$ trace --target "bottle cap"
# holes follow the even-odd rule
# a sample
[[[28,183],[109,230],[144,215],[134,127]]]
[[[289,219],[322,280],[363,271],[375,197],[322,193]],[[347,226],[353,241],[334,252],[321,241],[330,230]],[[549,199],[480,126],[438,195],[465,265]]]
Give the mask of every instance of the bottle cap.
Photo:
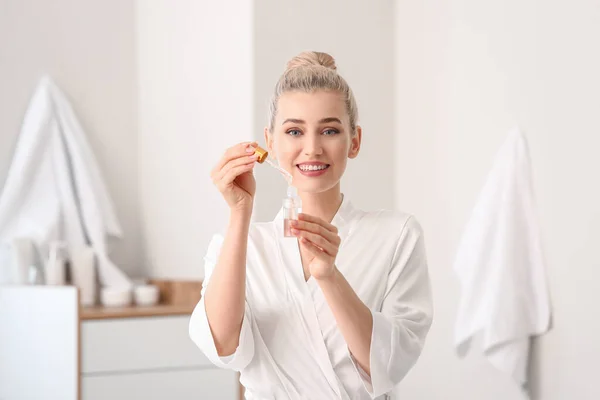
[[[259,146],[257,146],[255,150],[255,154],[258,155],[258,159],[256,160],[260,163],[263,163],[266,159],[268,155],[268,151],[264,149]]]

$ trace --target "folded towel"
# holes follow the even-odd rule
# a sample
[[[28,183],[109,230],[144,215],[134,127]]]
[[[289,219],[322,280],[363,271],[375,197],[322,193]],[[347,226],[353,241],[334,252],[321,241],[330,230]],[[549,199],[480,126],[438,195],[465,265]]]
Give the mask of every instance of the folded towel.
[[[111,262],[107,254],[106,236],[122,237],[122,230],[113,208],[112,202],[84,132],[73,111],[71,105],[49,77],[44,77],[40,82],[28,107],[5,185],[0,196],[0,242],[9,243],[15,238],[30,238],[38,247],[41,253],[47,258],[49,243],[60,240],[68,245],[80,245],[89,244],[94,250],[97,258],[100,283],[105,286],[131,287],[131,282],[121,270]]]

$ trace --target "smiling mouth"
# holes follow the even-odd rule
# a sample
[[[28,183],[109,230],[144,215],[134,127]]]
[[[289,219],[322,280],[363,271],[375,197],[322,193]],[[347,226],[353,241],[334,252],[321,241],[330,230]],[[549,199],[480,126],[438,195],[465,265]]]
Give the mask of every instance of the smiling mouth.
[[[328,164],[324,164],[320,165],[297,165],[297,168],[304,172],[322,171],[328,169],[330,165]]]

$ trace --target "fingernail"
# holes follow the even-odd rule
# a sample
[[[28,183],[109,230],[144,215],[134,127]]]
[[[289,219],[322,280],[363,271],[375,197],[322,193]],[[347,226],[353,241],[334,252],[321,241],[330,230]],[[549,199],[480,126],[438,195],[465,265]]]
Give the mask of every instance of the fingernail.
[[[246,148],[246,152],[251,153],[255,152],[255,148],[253,146],[249,145]]]
[[[297,226],[298,222],[299,221],[293,220],[290,221],[290,222],[292,226]]]

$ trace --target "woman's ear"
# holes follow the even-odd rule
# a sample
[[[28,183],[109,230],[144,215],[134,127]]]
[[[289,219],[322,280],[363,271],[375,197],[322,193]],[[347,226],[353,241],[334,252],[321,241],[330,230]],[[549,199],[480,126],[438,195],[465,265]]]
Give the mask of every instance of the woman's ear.
[[[352,159],[358,156],[360,149],[362,137],[362,128],[359,126],[356,127],[356,132],[351,138],[351,145],[348,154],[348,158]]]
[[[267,150],[272,158],[276,159],[273,146],[273,138],[269,131],[268,127],[264,127],[264,138],[267,148]]]

